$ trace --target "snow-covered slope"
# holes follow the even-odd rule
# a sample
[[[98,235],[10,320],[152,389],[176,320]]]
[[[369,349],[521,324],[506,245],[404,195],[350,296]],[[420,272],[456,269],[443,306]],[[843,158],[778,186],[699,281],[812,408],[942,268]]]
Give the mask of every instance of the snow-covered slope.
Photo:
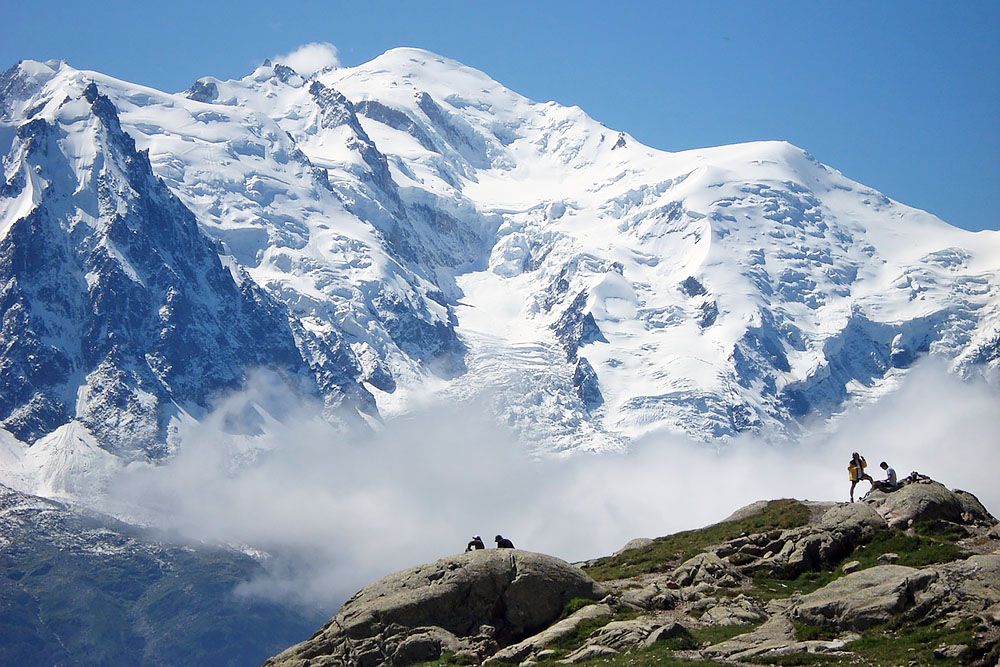
[[[786,142],[763,142],[672,153],[654,150],[593,120],[578,108],[530,101],[473,69],[423,50],[397,48],[359,67],[326,70],[306,79],[284,65],[267,63],[239,81],[199,80],[183,93],[169,94],[56,63],[21,63],[4,78],[2,146],[8,154],[0,238],[14,247],[12,231],[52,199],[33,184],[18,187],[24,129],[37,116],[66,129],[82,114],[79,92],[92,81],[167,187],[190,210],[232,271],[285,307],[296,344],[329,406],[349,398],[372,415],[402,413],[429,392],[454,400],[492,395],[498,416],[521,430],[539,451],[615,448],[650,430],[663,427],[708,440],[753,430],[772,435],[796,430],[800,418],[831,416],[855,400],[869,401],[891,391],[906,368],[923,355],[940,355],[958,373],[996,375],[1000,357],[1000,233],[962,231],[852,181]],[[56,414],[33,430],[20,426],[31,397],[23,391],[7,406],[6,428],[35,438],[81,412],[41,405],[30,414]],[[81,156],[101,145],[89,133],[63,129]],[[76,176],[68,180],[75,197],[98,196],[92,182]],[[139,408],[104,400],[107,411],[127,420]],[[86,396],[96,384],[84,378],[77,385]],[[78,345],[69,335],[58,348]]]
[[[584,422],[614,442],[662,426],[708,438],[750,430],[785,430],[800,416],[833,413],[852,397],[867,398],[891,390],[894,374],[928,352],[948,358],[958,373],[996,369],[1000,318],[1000,233],[961,231],[850,180],[785,142],[765,142],[675,153],[652,150],[595,122],[578,109],[528,101],[474,70],[418,49],[396,49],[365,65],[323,73],[318,78],[364,108],[379,110],[361,117],[362,127],[388,157],[391,169],[413,187],[439,191],[502,220],[486,269],[460,275],[459,325],[487,371],[470,375],[522,384],[502,408],[518,419],[527,411],[548,427],[562,419],[572,430]],[[559,382],[537,383],[540,368],[561,368],[560,376],[576,385],[581,402],[560,401]],[[578,436],[560,439],[560,446],[598,444]]]

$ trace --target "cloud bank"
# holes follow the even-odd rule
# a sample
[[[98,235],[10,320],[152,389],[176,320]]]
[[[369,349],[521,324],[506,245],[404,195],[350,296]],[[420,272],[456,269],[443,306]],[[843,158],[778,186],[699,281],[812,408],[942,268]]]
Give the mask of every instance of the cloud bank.
[[[183,448],[167,466],[129,469],[115,484],[115,501],[143,511],[144,518],[194,539],[251,545],[269,553],[271,576],[246,586],[244,593],[313,604],[330,611],[361,586],[389,572],[460,551],[474,533],[490,541],[496,532],[512,538],[516,546],[576,560],[609,554],[633,537],[662,535],[720,520],[736,509],[755,500],[785,497],[844,501],[848,499],[847,462],[852,451],[861,450],[873,467],[884,458],[903,476],[916,469],[948,485],[975,492],[995,514],[1000,507],[1000,490],[994,480],[1000,465],[1000,414],[995,387],[962,382],[936,366],[914,368],[896,393],[874,405],[841,418],[832,432],[819,432],[780,446],[749,437],[719,448],[661,432],[642,439],[625,454],[583,455],[561,460],[532,460],[514,434],[495,423],[486,404],[438,405],[389,422],[377,434],[346,436],[319,418],[316,406],[297,406],[258,438],[231,435],[233,419],[281,392],[267,382],[228,400],[213,417],[185,432]]]
[[[329,42],[312,42],[300,46],[288,53],[271,57],[272,61],[284,64],[292,68],[303,76],[308,77],[327,68],[335,68],[340,66],[340,62],[337,48]]]

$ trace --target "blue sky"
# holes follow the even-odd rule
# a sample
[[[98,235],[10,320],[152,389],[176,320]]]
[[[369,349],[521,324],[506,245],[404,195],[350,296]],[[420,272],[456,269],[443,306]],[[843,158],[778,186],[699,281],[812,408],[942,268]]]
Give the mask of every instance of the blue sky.
[[[363,62],[394,46],[419,46],[474,66],[530,98],[578,105],[610,127],[627,130],[647,145],[673,150],[761,139],[787,139],[853,178],[968,229],[1000,229],[1000,38],[1000,2],[623,2],[613,9],[608,2],[265,2],[218,2],[178,0],[170,3],[117,2],[89,3],[3,3],[4,39],[0,41],[0,67],[24,58],[62,58],[75,65],[167,90],[182,90],[199,76],[240,77],[265,58],[313,41],[335,43],[345,66]]]

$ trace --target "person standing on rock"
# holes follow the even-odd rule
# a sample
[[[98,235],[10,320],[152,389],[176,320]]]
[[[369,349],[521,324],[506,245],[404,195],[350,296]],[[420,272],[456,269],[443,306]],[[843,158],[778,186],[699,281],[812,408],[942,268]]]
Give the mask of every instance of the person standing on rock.
[[[495,536],[495,541],[498,549],[515,549],[513,542],[499,534]]]
[[[854,501],[854,491],[858,482],[862,480],[866,480],[874,486],[874,479],[864,471],[867,466],[866,460],[858,452],[854,452],[848,467],[849,474],[851,482],[850,496],[852,504]]]
[[[469,542],[465,551],[467,552],[475,550],[480,550],[485,549],[485,544],[480,536],[477,535]]]

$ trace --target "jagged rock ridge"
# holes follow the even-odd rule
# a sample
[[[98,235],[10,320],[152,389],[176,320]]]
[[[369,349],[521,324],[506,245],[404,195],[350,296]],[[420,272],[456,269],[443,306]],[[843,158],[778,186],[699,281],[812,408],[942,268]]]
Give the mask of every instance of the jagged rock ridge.
[[[305,382],[309,371],[296,349],[285,308],[241,272],[233,273],[223,265],[213,244],[202,235],[193,216],[152,172],[146,152],[137,151],[131,137],[122,130],[115,107],[92,81],[71,96],[53,95],[17,129],[7,162],[6,205],[25,208],[26,215],[8,217],[0,243],[0,337],[4,342],[0,365],[0,417],[8,430],[30,443],[77,417],[106,447],[128,458],[140,454],[154,458],[163,457],[171,418],[208,409],[211,396],[239,387],[248,369],[267,365]],[[4,88],[26,84],[16,71],[5,75]]]

